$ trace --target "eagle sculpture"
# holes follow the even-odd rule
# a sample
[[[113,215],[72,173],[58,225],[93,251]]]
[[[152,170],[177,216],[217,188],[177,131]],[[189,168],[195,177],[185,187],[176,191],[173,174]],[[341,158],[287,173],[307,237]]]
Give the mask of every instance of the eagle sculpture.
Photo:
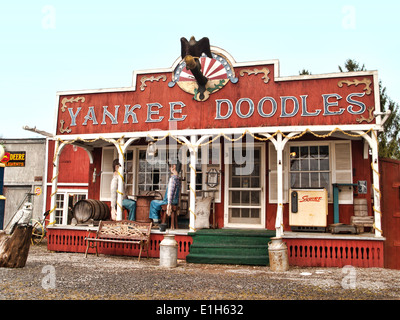
[[[208,38],[204,37],[198,41],[196,41],[194,36],[192,36],[189,41],[186,38],[182,37],[181,40],[181,56],[183,60],[187,55],[189,55],[193,57],[201,57],[202,53],[206,54],[209,58],[213,58],[212,57],[210,46],[210,42]]]
[[[195,37],[192,36],[189,41],[183,37],[181,39],[181,58],[185,61],[187,69],[189,69],[192,73],[195,78],[198,85],[199,96],[200,100],[204,100],[204,94],[208,80],[202,73],[199,59],[203,53],[210,58],[212,57],[210,46],[210,42],[208,38],[204,37],[198,41],[195,40]]]

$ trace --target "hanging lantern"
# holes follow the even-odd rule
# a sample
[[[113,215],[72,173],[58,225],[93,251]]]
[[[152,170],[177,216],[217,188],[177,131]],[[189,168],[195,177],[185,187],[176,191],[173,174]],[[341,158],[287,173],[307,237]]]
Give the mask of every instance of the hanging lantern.
[[[157,154],[157,148],[155,143],[153,142],[155,141],[150,141],[152,142],[149,142],[147,149],[147,157],[155,157]]]

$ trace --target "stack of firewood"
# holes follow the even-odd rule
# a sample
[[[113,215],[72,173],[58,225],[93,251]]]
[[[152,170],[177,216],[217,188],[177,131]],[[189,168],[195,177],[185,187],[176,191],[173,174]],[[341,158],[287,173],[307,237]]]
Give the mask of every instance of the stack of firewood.
[[[354,199],[354,214],[355,215],[350,218],[351,224],[355,226],[357,229],[357,233],[363,233],[364,231],[364,227],[373,227],[374,220],[374,216],[368,216],[368,208],[367,199]]]

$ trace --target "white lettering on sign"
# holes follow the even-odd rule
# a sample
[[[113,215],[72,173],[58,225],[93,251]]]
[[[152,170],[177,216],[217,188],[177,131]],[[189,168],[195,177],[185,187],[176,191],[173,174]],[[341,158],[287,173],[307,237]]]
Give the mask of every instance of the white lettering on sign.
[[[234,113],[241,119],[250,119],[255,113],[264,118],[270,118],[274,116],[282,118],[290,118],[299,115],[302,117],[317,117],[321,114],[325,117],[341,115],[346,112],[352,115],[362,115],[366,110],[366,104],[354,98],[363,98],[366,93],[351,93],[346,98],[347,106],[343,106],[339,107],[339,101],[343,99],[339,94],[335,93],[321,95],[321,105],[310,112],[311,108],[307,103],[308,95],[292,96],[281,96],[278,100],[272,97],[266,96],[257,101],[247,98],[239,98],[236,102],[228,99],[219,99],[215,100],[215,115],[214,120],[228,120]],[[93,125],[99,125],[98,119],[101,119],[100,125],[105,125],[110,122],[113,125],[118,125],[120,121],[125,124],[131,123],[134,124],[138,123],[137,112],[142,111],[142,107],[139,103],[132,106],[129,104],[124,104],[124,114],[119,117],[120,104],[113,107],[103,106],[101,114],[96,114],[97,107],[93,106],[89,106],[85,111],[81,105],[78,109],[68,108],[68,112],[70,117],[70,126],[73,127],[79,125],[78,118],[82,126]],[[160,115],[160,110],[165,107],[160,103],[156,102],[146,104],[147,108],[145,108],[145,123],[158,123],[166,120],[167,122],[183,121],[191,115],[184,113],[185,104],[179,100],[174,102],[169,102],[169,116],[164,120],[164,116]]]

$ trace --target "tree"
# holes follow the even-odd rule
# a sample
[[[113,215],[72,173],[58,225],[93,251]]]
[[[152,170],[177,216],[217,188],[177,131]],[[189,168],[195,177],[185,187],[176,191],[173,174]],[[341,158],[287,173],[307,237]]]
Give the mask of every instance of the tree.
[[[308,70],[304,69],[301,71],[299,71],[299,75],[311,75],[312,73]]]
[[[345,67],[347,71],[346,72],[362,71],[366,71],[365,69],[365,65],[364,65],[361,67],[360,67],[358,62],[352,59],[347,59],[344,66]],[[340,71],[340,72],[344,72],[341,66],[339,65],[338,67]]]
[[[379,143],[379,156],[387,158],[400,159],[400,149],[399,145],[400,135],[400,120],[399,105],[391,99],[386,93],[386,87],[383,87],[382,83],[383,82],[379,81],[379,87],[380,101],[382,112],[391,111],[390,115],[384,124],[383,128],[383,132],[380,133],[378,137]],[[366,71],[364,63],[361,68],[359,63],[352,59],[347,59],[344,66],[346,70],[345,72]],[[341,66],[339,66],[340,72],[344,72]]]

